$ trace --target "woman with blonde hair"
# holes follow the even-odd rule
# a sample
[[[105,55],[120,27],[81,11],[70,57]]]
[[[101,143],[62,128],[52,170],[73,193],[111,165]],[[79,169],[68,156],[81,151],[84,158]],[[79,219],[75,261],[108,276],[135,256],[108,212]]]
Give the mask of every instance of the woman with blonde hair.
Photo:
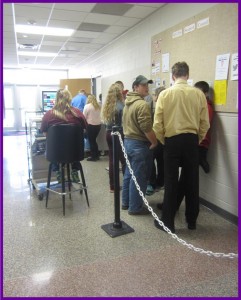
[[[99,160],[99,152],[98,145],[96,139],[101,129],[101,107],[98,103],[96,98],[94,95],[90,94],[89,96],[88,94],[86,105],[85,105],[83,113],[86,118],[88,124],[87,125],[87,135],[89,140],[91,156],[87,158],[87,161],[95,161]]]
[[[106,140],[108,145],[109,153],[109,176],[110,192],[114,192],[114,185],[113,156],[113,147],[111,131],[113,126],[119,126],[121,135],[122,135],[122,139],[124,138],[122,128],[122,114],[124,106],[124,101],[122,91],[118,84],[112,84],[109,89],[107,95],[106,100],[102,108],[102,119],[106,126]],[[122,150],[119,144],[119,158],[122,165],[122,171],[124,175],[126,164],[125,159]]]
[[[70,124],[68,123],[79,125],[86,130],[87,126],[86,120],[83,114],[80,110],[76,108],[71,106],[71,102],[72,98],[71,94],[68,90],[64,89],[57,90],[56,98],[56,102],[54,106],[51,110],[47,111],[43,117],[40,130],[46,135],[47,135],[48,128],[54,125],[63,124]],[[79,182],[78,170],[80,169],[80,163],[75,161],[72,165],[72,170],[71,174],[73,182]],[[61,182],[61,175],[58,164],[53,164],[53,171],[56,171],[56,176],[58,181]]]

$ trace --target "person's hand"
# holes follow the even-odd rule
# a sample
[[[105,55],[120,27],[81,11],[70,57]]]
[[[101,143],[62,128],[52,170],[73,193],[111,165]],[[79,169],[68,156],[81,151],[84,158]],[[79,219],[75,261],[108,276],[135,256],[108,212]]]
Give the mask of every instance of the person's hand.
[[[155,148],[158,144],[157,140],[156,142],[151,144],[149,148],[151,150]]]

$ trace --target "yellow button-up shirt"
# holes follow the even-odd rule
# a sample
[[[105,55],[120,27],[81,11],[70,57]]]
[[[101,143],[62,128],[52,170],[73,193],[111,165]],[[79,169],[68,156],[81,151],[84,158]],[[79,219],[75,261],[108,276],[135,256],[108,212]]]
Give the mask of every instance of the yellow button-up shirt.
[[[193,133],[199,135],[199,142],[201,142],[205,136],[210,126],[209,122],[207,101],[203,92],[196,88],[188,85],[186,80],[181,79],[177,79],[173,86],[161,92],[159,96],[156,104],[153,129],[158,140],[163,144],[165,137],[170,137],[185,133]]]

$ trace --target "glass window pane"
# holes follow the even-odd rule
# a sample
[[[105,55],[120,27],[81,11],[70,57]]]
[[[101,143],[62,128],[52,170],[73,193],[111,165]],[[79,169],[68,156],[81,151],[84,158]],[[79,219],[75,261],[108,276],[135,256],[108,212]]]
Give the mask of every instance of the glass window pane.
[[[36,87],[20,87],[19,90],[20,104],[20,108],[25,110],[27,111],[36,110],[36,105],[37,91]]]
[[[7,110],[6,108],[5,113],[5,118],[3,120],[3,127],[5,128],[10,127],[14,127],[14,111],[12,110]]]
[[[11,87],[4,87],[4,101],[5,109],[9,108],[13,108],[13,91]]]

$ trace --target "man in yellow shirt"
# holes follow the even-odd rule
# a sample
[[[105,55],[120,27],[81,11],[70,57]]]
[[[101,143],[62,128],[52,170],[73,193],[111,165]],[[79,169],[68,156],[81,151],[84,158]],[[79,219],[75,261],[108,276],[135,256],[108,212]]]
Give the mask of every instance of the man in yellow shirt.
[[[153,128],[157,138],[160,142],[164,144],[164,177],[165,187],[164,198],[161,221],[173,232],[175,232],[174,220],[176,210],[177,192],[179,172],[179,167],[182,167],[185,171],[186,176],[185,180],[186,200],[186,219],[189,229],[196,229],[196,222],[199,212],[199,168],[198,145],[205,136],[209,126],[209,121],[207,103],[205,96],[199,89],[190,86],[186,83],[189,77],[189,67],[186,62],[177,62],[172,68],[172,76],[175,83],[173,86],[161,92],[158,98],[155,111]],[[155,219],[154,223],[157,228],[163,229]]]

